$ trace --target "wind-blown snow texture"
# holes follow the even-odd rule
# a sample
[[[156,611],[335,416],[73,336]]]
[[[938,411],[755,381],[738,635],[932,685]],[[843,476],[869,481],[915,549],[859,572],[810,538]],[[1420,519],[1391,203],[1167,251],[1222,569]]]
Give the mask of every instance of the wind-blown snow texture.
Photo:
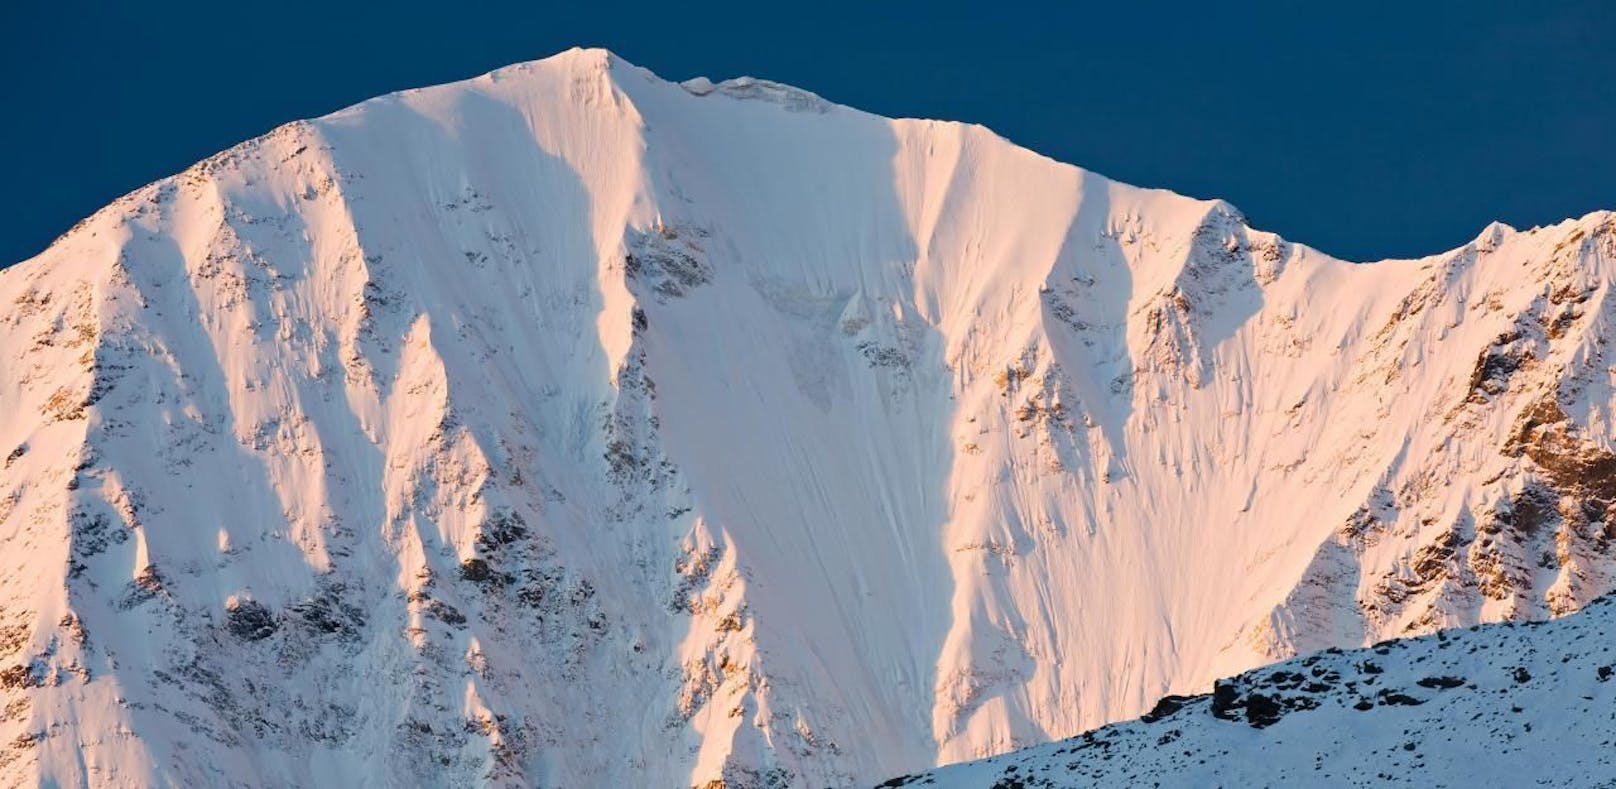
[[[765,80],[669,84],[602,51],[576,51],[451,85],[386,96],[314,121],[293,123],[116,201],[33,259],[0,273],[0,606],[0,784],[125,785],[827,785],[871,780],[1047,741],[1141,714],[1163,694],[1204,692],[1215,678],[1302,653],[1480,622],[1566,614],[1616,585],[1608,509],[1616,499],[1608,352],[1616,215],[1605,213],[1522,234],[1496,224],[1453,254],[1353,265],[1253,229],[1228,205],[1126,186],[1020,149],[979,126],[874,117]]]
[[[1207,787],[1211,786],[1616,787],[1616,649],[1612,648],[1616,598],[1592,602],[1586,611],[1547,623],[1481,625],[1469,631],[1439,631],[1435,636],[1392,641],[1350,653],[1334,649],[1218,682],[1212,693],[1191,698],[1167,697],[1139,722],[1112,725],[1063,742],[883,782],[880,787],[951,789],[1054,789],[1102,786]]]

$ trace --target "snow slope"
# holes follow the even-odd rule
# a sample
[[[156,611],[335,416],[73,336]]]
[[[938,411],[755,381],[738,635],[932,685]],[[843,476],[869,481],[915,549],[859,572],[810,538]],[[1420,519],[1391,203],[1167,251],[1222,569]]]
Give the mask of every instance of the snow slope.
[[[1259,669],[1217,684],[1214,694],[1167,698],[1142,721],[1108,726],[1076,738],[997,757],[888,780],[881,787],[1036,789],[1102,786],[1207,787],[1211,786],[1616,787],[1616,653],[1610,636],[1616,625],[1616,599],[1602,598],[1576,614],[1547,623],[1485,625],[1346,652],[1337,649]]]
[[[1616,215],[1603,213],[1526,233],[1495,225],[1455,252],[1420,260],[1349,264],[1252,228],[1230,205],[1126,186],[1016,147],[979,126],[874,117],[765,80],[665,82],[600,50],[577,50],[450,85],[385,96],[313,121],[292,123],[116,201],[0,280],[0,695],[0,785],[817,785],[854,783],[1040,743],[1141,714],[1163,694],[1203,692],[1215,678],[1301,653],[1481,622],[1562,615],[1613,588],[1610,330]]]

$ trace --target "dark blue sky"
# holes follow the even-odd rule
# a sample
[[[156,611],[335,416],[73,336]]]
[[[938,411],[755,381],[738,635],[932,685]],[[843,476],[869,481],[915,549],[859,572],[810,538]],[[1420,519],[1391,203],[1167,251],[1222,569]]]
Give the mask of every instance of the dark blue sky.
[[[573,2],[508,4],[409,0],[333,9],[335,2],[87,3],[2,3],[0,152],[7,180],[0,220],[0,265],[34,255],[71,224],[121,194],[290,119],[315,116],[390,90],[453,80],[576,45],[601,45],[668,78],[751,74],[798,85],[837,101],[887,115],[938,117],[981,122],[1022,145],[1125,181],[1232,201],[1260,227],[1353,259],[1419,255],[1462,245],[1494,218],[1525,227],[1616,205],[1616,1],[1351,3],[1332,11],[1307,3],[931,3],[710,4]]]

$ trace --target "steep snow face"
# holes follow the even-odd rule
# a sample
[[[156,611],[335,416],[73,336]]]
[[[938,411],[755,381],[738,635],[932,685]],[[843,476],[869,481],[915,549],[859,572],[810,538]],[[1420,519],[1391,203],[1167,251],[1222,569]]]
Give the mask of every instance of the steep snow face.
[[[1487,621],[1565,614],[1612,587],[1611,271],[1616,264],[1616,215],[1600,214],[1523,234],[1496,225],[1456,252],[1421,260],[1350,265],[1251,228],[1231,206],[1126,186],[1020,149],[977,126],[873,117],[760,79],[670,84],[599,51],[575,51],[461,83],[386,96],[311,122],[293,123],[117,201],[34,258],[0,274],[0,455],[0,694],[0,782],[76,785],[820,785],[859,782],[1046,741],[1140,714],[1162,694],[1205,691],[1212,679],[1305,651]]]
[[[1466,631],[1439,631],[1436,636],[1383,642],[1370,649],[1345,652],[1335,649],[1257,670],[1217,684],[1213,694],[1165,698],[1139,721],[1108,726],[1076,738],[988,759],[890,779],[879,787],[927,787],[931,789],[1054,789],[1105,786],[1205,787],[1210,786],[1497,786],[1616,787],[1616,655],[1609,636],[1616,625],[1616,600],[1606,598],[1573,615],[1547,623],[1481,625]]]

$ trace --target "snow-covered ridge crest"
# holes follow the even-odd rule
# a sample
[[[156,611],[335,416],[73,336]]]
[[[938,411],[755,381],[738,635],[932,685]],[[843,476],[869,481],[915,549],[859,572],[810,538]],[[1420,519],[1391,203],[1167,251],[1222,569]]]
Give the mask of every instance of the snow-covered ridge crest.
[[[1569,613],[1613,586],[1608,509],[1614,500],[1607,345],[1614,220],[1608,212],[1525,233],[1496,227],[1452,254],[1352,265],[1253,228],[1227,204],[1126,186],[1021,149],[977,126],[802,109],[794,91],[753,80],[699,95],[596,50],[578,50],[445,86],[400,92],[276,130],[118,200],[34,258],[0,274],[0,620],[0,783],[181,784],[816,785],[855,783],[1050,740],[1141,713],[1164,694],[1203,692],[1213,679],[1302,652],[1475,623]]]
[[[716,92],[738,99],[757,99],[777,103],[790,111],[803,111],[826,112],[833,106],[813,93],[779,83],[748,77],[729,79],[716,84],[704,77],[697,77],[680,83],[682,87],[694,95],[703,96]]]
[[[1611,786],[1616,780],[1610,709],[1616,690],[1616,657],[1608,645],[1616,599],[1594,600],[1583,612],[1548,623],[1491,624],[1419,638],[1391,640],[1360,650],[1331,649],[1217,682],[1212,692],[1192,697],[1167,696],[1138,721],[1106,726],[1077,737],[983,760],[887,779],[878,787],[934,787],[938,789],[1057,789],[1094,786],[1323,785],[1427,786],[1462,785]]]

